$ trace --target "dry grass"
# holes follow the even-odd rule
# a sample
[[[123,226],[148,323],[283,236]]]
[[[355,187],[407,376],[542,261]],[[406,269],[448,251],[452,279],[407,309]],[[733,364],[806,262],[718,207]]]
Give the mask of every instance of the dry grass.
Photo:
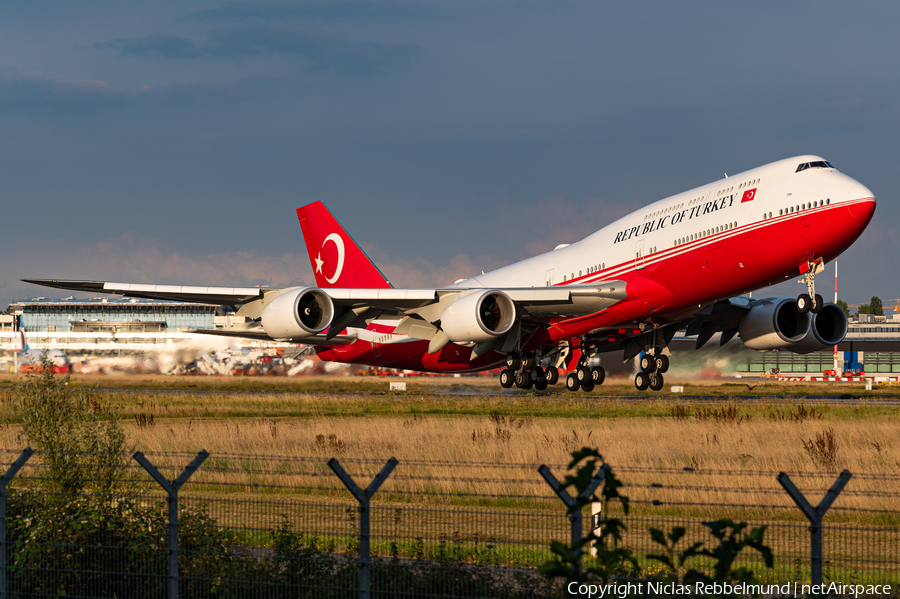
[[[133,446],[176,469],[185,466],[190,454],[206,448],[213,456],[203,469],[203,481],[246,485],[218,490],[260,492],[258,484],[274,484],[305,493],[313,488],[331,487],[342,497],[345,493],[324,464],[329,457],[338,457],[359,481],[370,479],[391,455],[402,463],[379,495],[396,501],[473,502],[445,495],[463,493],[493,496],[491,502],[528,507],[553,498],[535,470],[545,462],[561,477],[572,450],[585,446],[598,447],[609,463],[619,470],[633,499],[663,504],[636,503],[638,510],[688,516],[707,515],[711,510],[684,504],[707,503],[793,506],[775,480],[775,473],[787,470],[815,504],[844,467],[857,475],[834,507],[895,510],[897,496],[889,492],[896,484],[872,476],[900,476],[900,409],[889,405],[808,406],[795,399],[733,403],[693,404],[671,397],[635,401],[574,394],[544,395],[477,395],[478,386],[455,379],[449,383],[452,394],[324,393],[115,393],[108,395],[121,412]],[[14,413],[0,405],[0,448],[22,448],[24,441]],[[764,517],[754,508],[745,508],[742,518]],[[166,452],[184,452],[181,456],[163,457]]]
[[[632,499],[664,502],[653,511],[693,517],[710,513],[709,509],[680,505],[690,503],[793,506],[774,478],[778,471],[787,471],[815,505],[844,467],[857,475],[834,507],[895,510],[897,494],[883,492],[897,484],[865,476],[869,474],[900,476],[900,429],[896,420],[864,419],[839,422],[832,418],[797,420],[774,418],[729,417],[724,409],[718,420],[709,414],[684,418],[554,418],[503,416],[316,417],[300,419],[171,420],[142,418],[126,422],[133,445],[148,454],[208,450],[213,456],[205,470],[203,481],[283,485],[287,487],[330,487],[345,493],[324,465],[328,458],[337,457],[360,482],[369,480],[390,456],[398,457],[401,465],[382,492],[397,500],[404,491],[419,493],[403,501],[452,502],[445,494],[464,493],[509,497],[507,504],[526,506],[551,495],[535,469],[541,463],[552,465],[560,478],[571,451],[586,445],[599,448],[608,462],[621,473]],[[17,425],[0,428],[0,444],[8,448],[21,447]],[[831,430],[831,445],[824,441],[827,460],[808,448],[818,438],[827,438]],[[744,517],[780,517],[770,512],[749,508],[738,510]],[[188,463],[188,456],[172,458],[172,467]],[[860,514],[844,512],[844,518],[859,522]],[[639,513],[651,509],[647,504],[637,503]],[[246,454],[260,457],[228,457],[224,454]],[[286,456],[286,461],[262,456]]]

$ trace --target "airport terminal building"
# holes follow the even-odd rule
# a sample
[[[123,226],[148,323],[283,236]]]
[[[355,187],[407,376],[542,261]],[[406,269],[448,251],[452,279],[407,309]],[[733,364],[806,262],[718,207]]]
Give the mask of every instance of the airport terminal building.
[[[112,297],[91,299],[56,299],[40,298],[18,301],[9,306],[6,317],[0,324],[0,346],[4,350],[21,349],[21,335],[16,329],[20,327],[24,330],[28,347],[35,349],[60,349],[68,353],[118,353],[123,350],[144,351],[163,345],[176,343],[199,336],[188,331],[195,329],[209,329],[224,325],[228,317],[219,306],[213,305]]]

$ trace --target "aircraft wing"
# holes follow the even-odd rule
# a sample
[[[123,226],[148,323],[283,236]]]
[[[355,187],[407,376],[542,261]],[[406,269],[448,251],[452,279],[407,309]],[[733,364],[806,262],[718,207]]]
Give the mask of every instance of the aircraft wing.
[[[298,327],[293,334],[276,326],[277,339],[299,343],[328,344],[347,328],[361,328],[373,319],[388,317],[408,318],[406,325],[417,330],[402,333],[421,338],[430,338],[437,334],[444,311],[458,301],[467,302],[466,297],[490,292],[506,296],[515,305],[515,319],[532,323],[546,322],[553,318],[590,315],[606,309],[627,297],[625,281],[615,280],[585,285],[515,288],[468,288],[452,287],[429,289],[365,288],[337,288],[317,289],[315,293],[327,294],[333,306],[332,317],[323,336],[307,334]],[[46,279],[22,279],[29,283],[55,288],[83,292],[107,293],[127,297],[222,305],[239,305],[238,314],[267,326],[264,312],[275,303],[286,306],[300,294],[306,294],[315,289],[302,287],[278,288],[185,286]],[[252,330],[242,329],[211,333],[233,336],[266,339],[275,339],[254,326]],[[474,315],[474,305],[464,308]]]
[[[588,337],[593,341],[598,343],[602,352],[623,350],[624,361],[628,361],[641,352],[643,348],[656,342],[663,346],[668,346],[678,331],[684,330],[687,337],[696,337],[696,350],[704,345],[717,333],[721,333],[719,344],[724,345],[738,333],[740,321],[754,305],[771,301],[767,299],[753,301],[743,297],[735,297],[710,304],[678,321],[642,333],[634,336],[621,338],[613,342],[606,343],[603,339],[609,335],[602,333]]]
[[[263,341],[276,341],[260,328],[252,329],[200,329],[190,330],[191,333],[238,338],[253,339]],[[291,343],[321,346],[338,346],[353,342],[357,339],[357,335],[338,335],[328,339],[323,335],[310,335],[312,336],[290,339]]]
[[[48,287],[88,293],[103,293],[121,295],[125,297],[223,305],[238,305],[262,298],[264,293],[275,289],[252,287],[218,287],[196,286],[156,285],[112,282],[53,280],[38,280],[21,279],[25,282]]]
[[[581,315],[596,312],[625,298],[625,281],[608,281],[591,285],[515,288],[462,288],[452,287],[433,289],[350,289],[330,288],[321,290],[332,298],[337,308],[366,307],[381,311],[386,315],[401,316],[415,314],[433,322],[443,309],[458,299],[470,293],[489,291],[503,292],[524,311],[525,315]]]
[[[282,291],[276,288],[195,286],[160,285],[114,282],[45,279],[21,279],[25,282],[52,288],[91,293],[103,293],[138,298],[221,305],[241,305],[260,300],[267,294]],[[528,315],[550,314],[559,316],[588,314],[604,308],[626,297],[624,281],[608,281],[590,285],[492,289],[504,292]],[[386,315],[407,315],[441,310],[461,296],[484,289],[447,287],[434,289],[344,289],[334,288],[321,290],[330,296],[339,312],[346,309],[364,307],[379,311]]]

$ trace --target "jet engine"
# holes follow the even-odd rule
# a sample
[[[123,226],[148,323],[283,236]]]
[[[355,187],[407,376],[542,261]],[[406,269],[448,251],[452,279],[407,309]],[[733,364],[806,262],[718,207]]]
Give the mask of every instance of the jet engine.
[[[295,288],[277,297],[262,310],[261,321],[264,330],[272,339],[285,340],[304,337],[321,333],[331,324],[334,314],[334,306],[330,296],[319,288]]]
[[[457,343],[481,342],[496,338],[508,332],[514,324],[516,312],[515,304],[505,292],[494,290],[472,292],[457,300],[445,309],[440,318],[441,328],[450,340]]]
[[[810,327],[810,317],[806,314],[801,314],[798,309],[795,300],[787,298],[773,298],[758,301],[742,319],[739,324],[739,335],[744,344],[751,349],[763,351],[786,348],[803,340],[808,334]]]
[[[786,348],[791,352],[805,354],[830,348],[842,341],[848,332],[848,319],[843,310],[835,304],[825,304],[821,312],[811,314],[810,330],[803,340]]]

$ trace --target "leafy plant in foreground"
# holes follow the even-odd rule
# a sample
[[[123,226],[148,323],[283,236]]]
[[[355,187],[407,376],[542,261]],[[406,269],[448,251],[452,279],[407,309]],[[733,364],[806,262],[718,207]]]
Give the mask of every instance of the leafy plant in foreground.
[[[556,541],[551,543],[551,550],[557,557],[539,567],[539,572],[549,577],[560,577],[576,582],[599,579],[605,583],[613,576],[630,575],[637,571],[638,565],[631,551],[618,546],[627,527],[621,519],[609,516],[611,503],[615,501],[621,503],[625,516],[629,511],[629,498],[620,492],[622,485],[596,449],[585,447],[572,453],[572,459],[568,466],[570,470],[577,467],[574,473],[566,476],[560,485],[565,489],[573,489],[569,494],[575,497],[575,502],[566,512],[571,515],[583,509],[590,503],[601,502],[601,518],[598,526],[581,540],[570,546]],[[578,566],[581,552],[585,547],[593,547],[594,557],[590,566],[582,571]],[[602,469],[604,477],[597,497],[597,490],[589,496],[582,496],[594,478]]]

